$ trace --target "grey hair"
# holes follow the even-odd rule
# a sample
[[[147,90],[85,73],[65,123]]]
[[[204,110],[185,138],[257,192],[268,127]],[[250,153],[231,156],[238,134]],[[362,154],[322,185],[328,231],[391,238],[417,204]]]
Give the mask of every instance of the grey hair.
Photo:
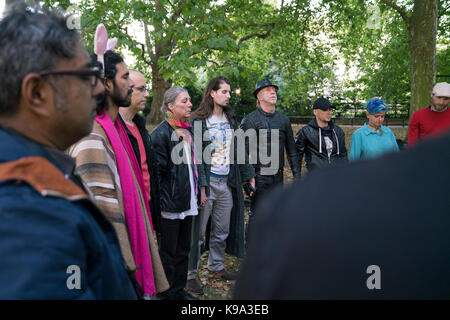
[[[164,95],[163,102],[161,109],[161,110],[163,113],[167,112],[168,108],[168,104],[174,104],[176,99],[181,92],[188,92],[187,90],[181,87],[176,87],[176,86],[167,90]]]
[[[28,5],[24,2],[18,2],[8,11],[0,22],[0,76],[0,111],[0,115],[14,115],[18,110],[17,106],[20,100],[22,82],[26,75],[30,73],[54,69],[62,59],[73,59],[77,54],[76,49],[80,42],[80,36],[76,29],[68,29],[67,18],[60,12],[47,10],[33,4]]]

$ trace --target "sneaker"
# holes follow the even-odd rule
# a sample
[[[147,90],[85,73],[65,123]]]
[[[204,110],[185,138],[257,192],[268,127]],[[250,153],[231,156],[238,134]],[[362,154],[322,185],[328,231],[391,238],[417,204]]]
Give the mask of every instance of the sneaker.
[[[223,278],[221,279],[232,281],[237,279],[237,275],[232,273],[230,273],[224,269],[220,270],[222,271],[215,272],[211,272],[218,277]]]
[[[204,291],[201,286],[200,282],[196,279],[189,279],[191,280],[187,280],[186,287],[185,289],[189,292],[198,295],[203,295],[204,293]]]

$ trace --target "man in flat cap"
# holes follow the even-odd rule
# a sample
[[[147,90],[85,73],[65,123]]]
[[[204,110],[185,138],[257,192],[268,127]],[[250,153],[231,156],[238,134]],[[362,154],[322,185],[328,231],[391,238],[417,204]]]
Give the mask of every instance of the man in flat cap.
[[[414,112],[410,120],[408,135],[408,147],[414,146],[416,144],[421,140],[441,134],[450,130],[450,110],[448,107],[450,100],[450,83],[442,82],[435,85],[431,93],[431,105],[425,108]]]
[[[252,152],[251,147],[257,148],[257,157],[256,161],[251,161],[255,169],[256,174],[255,178],[256,192],[252,200],[251,208],[253,213],[258,200],[271,188],[283,183],[284,154],[284,150],[286,150],[288,161],[295,179],[300,178],[300,168],[291,125],[289,118],[276,110],[277,95],[278,87],[271,83],[270,79],[263,79],[258,82],[253,94],[257,100],[257,109],[248,115],[242,120],[241,127],[246,133],[252,128],[256,134],[257,140],[250,144],[248,140],[246,142],[246,149],[251,156]],[[251,225],[254,215],[250,216],[249,226]],[[271,159],[269,161],[266,156]]]
[[[301,128],[296,135],[295,141],[300,163],[304,156],[308,171],[327,166],[331,164],[347,162],[347,152],[345,144],[345,133],[341,128],[333,123],[332,119],[332,110],[333,106],[328,99],[321,97],[316,100],[313,105],[313,110],[315,118],[310,121],[309,124]]]

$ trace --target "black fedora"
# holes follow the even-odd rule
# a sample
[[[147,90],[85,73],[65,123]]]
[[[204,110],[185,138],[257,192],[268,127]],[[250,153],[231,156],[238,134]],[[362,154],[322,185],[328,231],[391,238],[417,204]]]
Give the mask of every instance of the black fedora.
[[[279,87],[271,83],[269,79],[265,78],[257,82],[255,89],[255,90],[253,93],[254,97],[257,98],[257,95],[260,90],[266,87],[272,86],[276,88],[277,92]]]

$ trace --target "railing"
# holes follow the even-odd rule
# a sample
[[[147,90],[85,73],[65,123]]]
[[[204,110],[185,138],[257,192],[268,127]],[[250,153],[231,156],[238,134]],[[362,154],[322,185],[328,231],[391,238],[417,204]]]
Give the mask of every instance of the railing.
[[[332,119],[336,124],[340,125],[361,126],[367,121],[367,117],[336,117]],[[385,118],[383,125],[387,126],[391,125],[392,126],[397,125],[403,127],[408,126],[409,122],[409,118]],[[310,122],[315,116],[289,116],[292,124],[306,124]]]

